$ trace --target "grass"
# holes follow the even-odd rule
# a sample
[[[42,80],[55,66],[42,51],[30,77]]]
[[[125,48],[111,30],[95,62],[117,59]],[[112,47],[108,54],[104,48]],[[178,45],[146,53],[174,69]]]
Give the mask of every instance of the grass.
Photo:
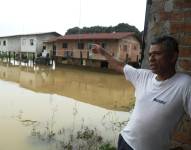
[[[49,130],[49,128],[46,128],[45,132],[43,132],[34,128],[32,129],[31,134],[32,136],[37,138],[42,141],[50,143],[57,144],[56,149],[73,150],[116,150],[116,147],[109,141],[104,141],[102,136],[99,135],[97,129],[91,129],[88,127],[83,126],[75,135],[75,133],[71,131],[68,137],[65,136],[67,136],[66,131],[66,129],[61,129],[57,132],[53,131],[54,130]]]
[[[20,112],[19,113],[18,117],[17,115],[17,120],[27,127],[32,127],[30,133],[31,137],[37,139],[37,140],[42,142],[51,146],[52,150],[116,150],[116,148],[112,141],[106,140],[104,140],[99,131],[95,128],[91,128],[87,126],[85,126],[83,121],[78,131],[76,128],[76,130],[72,129],[72,127],[69,129],[63,128],[56,130],[54,126],[55,124],[55,114],[56,110],[54,110],[51,117],[49,121],[48,121],[44,124],[35,120],[23,119],[22,114],[24,113]],[[118,123],[113,123],[113,124],[117,129],[122,127],[124,123],[120,123],[116,122]],[[112,128],[110,132],[113,132]]]

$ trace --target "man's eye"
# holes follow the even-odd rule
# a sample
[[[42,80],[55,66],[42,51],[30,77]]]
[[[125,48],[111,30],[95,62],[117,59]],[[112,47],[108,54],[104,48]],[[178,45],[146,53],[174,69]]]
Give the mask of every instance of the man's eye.
[[[163,54],[160,52],[157,52],[153,54],[158,55]]]

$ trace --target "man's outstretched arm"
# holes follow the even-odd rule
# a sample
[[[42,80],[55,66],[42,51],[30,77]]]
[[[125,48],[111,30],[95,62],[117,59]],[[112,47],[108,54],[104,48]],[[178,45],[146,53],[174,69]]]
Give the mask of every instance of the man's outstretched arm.
[[[118,60],[117,60],[103,48],[99,45],[98,44],[94,44],[92,48],[92,50],[95,54],[95,52],[98,53],[102,54],[104,57],[105,55],[105,57],[111,66],[113,70],[114,69],[116,72],[120,73],[123,73],[123,70],[125,63]]]

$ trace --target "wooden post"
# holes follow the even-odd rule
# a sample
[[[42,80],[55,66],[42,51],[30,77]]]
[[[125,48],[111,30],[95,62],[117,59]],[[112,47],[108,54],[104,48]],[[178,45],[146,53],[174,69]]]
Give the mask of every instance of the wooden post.
[[[27,52],[27,56],[26,60],[27,64],[27,68],[29,65],[29,52]]]
[[[83,60],[82,55],[82,51],[80,51],[80,57],[81,65],[83,65]]]
[[[126,55],[126,64],[128,64],[128,52]]]
[[[21,65],[22,57],[22,52],[19,52],[19,58],[20,56],[19,61],[19,65]]]
[[[87,59],[89,59],[89,49],[87,52]]]
[[[6,51],[6,57],[8,63],[8,51]]]
[[[9,64],[11,61],[11,52],[9,50],[8,55],[9,59],[8,57],[9,60]]]
[[[14,50],[13,55],[14,59],[13,57],[14,60],[14,66],[15,64],[15,51]]]
[[[52,60],[52,64],[54,60],[56,63],[56,45],[53,43],[52,47],[53,49],[52,55],[53,53]]]
[[[4,58],[3,54],[3,51],[1,51],[1,61],[3,61],[3,56]]]
[[[33,57],[32,55],[33,62],[33,66],[35,63],[35,53],[32,53]]]
[[[2,50],[2,60],[4,60],[5,54]]]

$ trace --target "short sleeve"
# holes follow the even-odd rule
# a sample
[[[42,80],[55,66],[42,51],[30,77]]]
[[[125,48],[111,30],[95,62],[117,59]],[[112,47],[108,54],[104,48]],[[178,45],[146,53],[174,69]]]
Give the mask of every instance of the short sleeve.
[[[185,101],[184,106],[186,112],[190,117],[191,119],[191,85],[190,88],[186,91],[185,95],[186,93],[185,97]]]
[[[135,87],[137,83],[140,73],[139,69],[137,69],[129,65],[125,65],[123,70],[124,72],[124,73],[126,80],[130,81],[133,85]]]

